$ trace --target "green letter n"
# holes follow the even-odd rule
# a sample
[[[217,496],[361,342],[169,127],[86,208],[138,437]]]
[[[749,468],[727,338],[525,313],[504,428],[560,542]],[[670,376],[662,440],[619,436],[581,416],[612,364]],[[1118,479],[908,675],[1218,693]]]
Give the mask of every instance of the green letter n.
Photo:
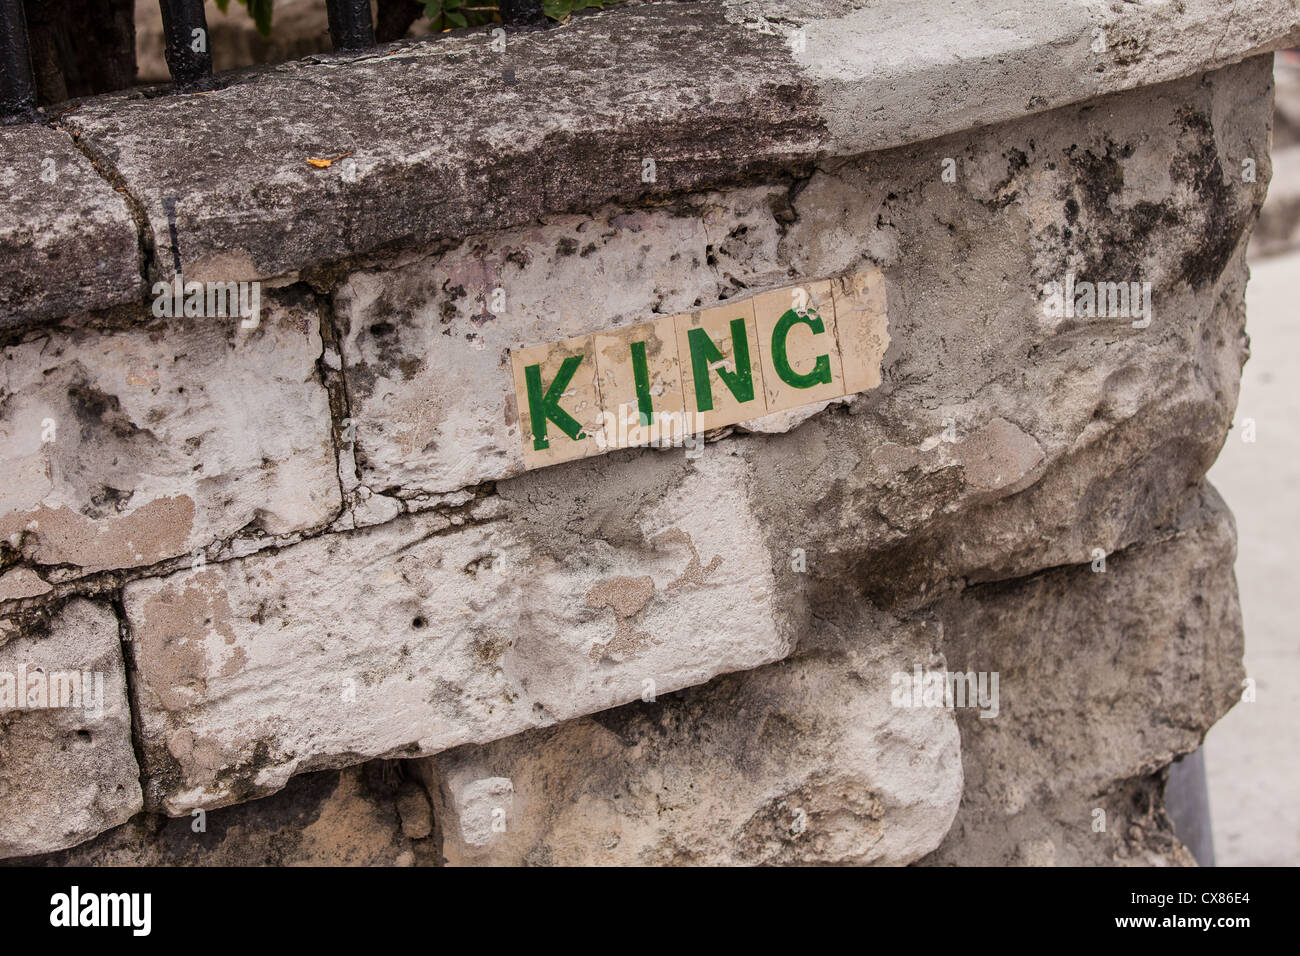
[[[549,449],[549,442],[546,436],[548,419],[556,424],[564,434],[573,440],[583,440],[586,436],[581,430],[581,424],[559,406],[559,401],[582,360],[583,354],[570,356],[564,360],[554,380],[544,394],[539,363],[524,367],[534,450]]]
[[[724,361],[724,356],[714,344],[704,329],[692,328],[687,330],[696,398],[697,410],[704,413],[714,408],[709,373],[710,364]],[[719,376],[739,403],[751,401],[754,397],[754,390],[744,318],[737,318],[730,321],[730,326],[736,371],[732,372],[720,367],[717,371]]]

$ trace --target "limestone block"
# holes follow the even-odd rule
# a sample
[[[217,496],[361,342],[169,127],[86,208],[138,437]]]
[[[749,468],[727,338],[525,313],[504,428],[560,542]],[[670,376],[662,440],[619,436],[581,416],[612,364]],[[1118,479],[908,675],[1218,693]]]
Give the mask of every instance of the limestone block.
[[[914,663],[942,663],[932,650],[934,629],[861,610],[831,615],[790,659],[647,702],[640,702],[480,746],[460,747],[418,762],[434,798],[443,837],[443,855],[449,865],[591,865],[906,864],[931,851],[948,831],[962,793],[959,747],[952,710],[895,708],[891,701],[891,675],[912,670]]]
[[[5,127],[0,143],[4,161],[0,162],[0,258],[5,267],[0,285],[0,329],[35,323],[75,312],[105,308],[136,299],[141,293],[140,261],[136,228],[124,199],[101,175],[65,132],[39,124]]]
[[[323,527],[341,507],[328,402],[314,364],[321,351],[318,314],[306,303],[268,301],[256,329],[243,329],[238,318],[175,318],[116,332],[62,327],[3,349],[0,376],[0,537],[12,554],[35,566],[50,566],[45,577],[54,581],[102,570],[146,566],[207,547],[239,534],[283,535]]]
[[[667,691],[782,658],[790,648],[776,624],[771,566],[747,498],[745,464],[731,455],[693,462],[666,456],[637,472],[627,463],[603,482],[605,501],[578,500],[546,469],[450,518],[428,511],[357,532],[325,535],[292,547],[126,585],[124,603],[132,637],[149,803],[171,814],[243,800],[279,789],[298,770],[344,765],[371,756],[408,756],[508,735],[640,698],[647,686]]]
[[[967,789],[953,829],[929,862],[940,864],[1190,864],[1163,811],[1163,779],[1147,779],[1199,746],[1207,730],[1239,699],[1243,689],[1243,638],[1235,575],[1235,527],[1225,504],[1208,485],[1176,523],[1157,538],[1089,564],[1057,569],[1025,580],[970,588],[941,607],[945,655],[960,668],[1000,672],[999,716],[987,720],[970,711],[958,711]]]
[[[131,741],[131,719],[116,616],[106,603],[76,598],[62,605],[45,623],[0,631],[0,858],[48,852],[75,845],[127,820],[142,807],[139,773]]]

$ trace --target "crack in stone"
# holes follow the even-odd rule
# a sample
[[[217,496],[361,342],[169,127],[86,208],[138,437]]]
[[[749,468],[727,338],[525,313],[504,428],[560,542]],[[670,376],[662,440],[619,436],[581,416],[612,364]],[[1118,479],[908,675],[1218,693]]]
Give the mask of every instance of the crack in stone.
[[[73,125],[60,122],[56,116],[50,123],[51,127],[68,134],[73,146],[87,158],[96,174],[122,196],[136,229],[141,290],[141,300],[146,302],[152,285],[151,278],[156,271],[156,241],[149,217],[142,201],[136,196],[115,164],[101,151],[92,146]]]

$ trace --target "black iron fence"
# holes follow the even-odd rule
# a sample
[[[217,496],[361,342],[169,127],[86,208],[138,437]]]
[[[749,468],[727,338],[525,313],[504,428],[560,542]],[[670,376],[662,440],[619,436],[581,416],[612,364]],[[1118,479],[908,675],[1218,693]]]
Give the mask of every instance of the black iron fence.
[[[189,92],[212,88],[212,54],[209,46],[204,0],[160,0],[164,31],[165,58],[176,90]],[[34,77],[23,0],[0,0],[0,122],[7,125],[38,120],[36,83]],[[375,33],[369,0],[325,0],[332,43],[336,50],[351,51],[362,50],[375,45]],[[499,7],[503,23],[508,25],[523,26],[541,25],[545,20],[542,0],[501,0]]]

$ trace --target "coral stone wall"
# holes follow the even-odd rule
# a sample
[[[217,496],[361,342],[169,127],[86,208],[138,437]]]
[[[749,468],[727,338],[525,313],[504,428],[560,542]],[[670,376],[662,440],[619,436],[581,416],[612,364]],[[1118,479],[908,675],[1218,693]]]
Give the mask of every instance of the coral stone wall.
[[[79,674],[79,704],[0,697],[0,855],[57,862],[642,863],[1190,863],[1163,810],[1163,775],[1235,701],[1242,676],[1232,517],[1203,477],[1229,432],[1244,358],[1245,245],[1268,183],[1272,57],[1254,54],[1296,32],[1280,14],[1228,60],[1163,76],[1111,43],[1104,89],[1051,82],[1049,103],[932,113],[918,134],[869,148],[847,116],[873,78],[838,79],[743,4],[631,6],[528,39],[515,68],[586,40],[646,57],[651,25],[735,50],[731,71],[716,82],[720,115],[763,99],[788,112],[757,113],[749,149],[725,123],[645,139],[635,102],[593,107],[589,136],[623,137],[606,179],[570,179],[595,160],[566,132],[535,132],[541,170],[532,178],[507,155],[434,157],[416,138],[400,161],[386,122],[344,118],[357,166],[310,167],[304,157],[330,155],[301,123],[274,133],[286,171],[222,189],[231,171],[145,144],[188,109],[194,144],[243,128],[259,83],[284,98],[294,71],[371,96],[366,77],[469,69],[435,45],[399,47],[393,58],[278,67],[210,98],[101,98],[54,127],[3,131],[0,148],[54,157],[64,214],[10,181],[11,206],[49,229],[0,233],[12,257],[0,375],[0,674]],[[876,388],[699,433],[681,447],[625,449],[526,472],[510,352],[868,269],[881,270],[889,336]],[[179,263],[186,281],[259,282],[255,315],[158,314]],[[795,4],[814,48],[834,17],[861,17],[834,4]],[[1073,299],[1083,282],[1134,291],[1126,311]],[[662,177],[648,182],[622,167],[657,150]],[[1145,23],[1151,50],[1185,26]],[[1070,46],[1085,58],[1092,23],[1084,17]],[[783,57],[768,84],[758,54]],[[956,675],[970,699],[944,701]],[[564,102],[540,114],[563,127]]]

